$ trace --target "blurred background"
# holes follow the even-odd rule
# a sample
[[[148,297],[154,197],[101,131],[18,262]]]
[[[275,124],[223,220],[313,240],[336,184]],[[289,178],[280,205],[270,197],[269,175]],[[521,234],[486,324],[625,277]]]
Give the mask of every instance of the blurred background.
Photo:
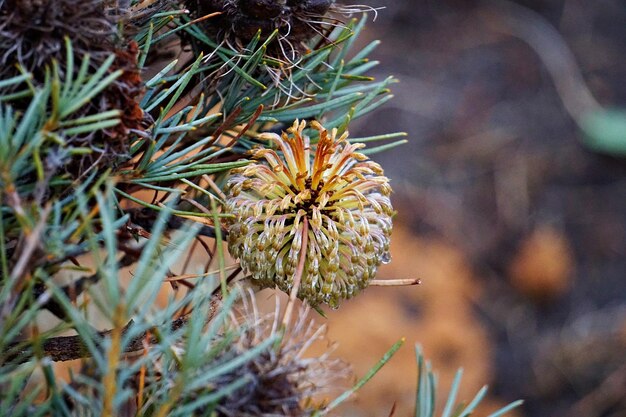
[[[626,3],[622,0],[529,0],[521,1],[419,0],[368,0],[368,5],[384,7],[362,41],[382,40],[374,55],[381,63],[376,70],[377,79],[392,74],[400,80],[393,88],[395,99],[351,127],[355,137],[403,130],[409,133],[409,143],[376,156],[394,185],[393,201],[398,213],[394,228],[391,264],[383,267],[379,278],[422,278],[422,286],[392,289],[374,288],[329,315],[330,338],[339,343],[338,354],[353,363],[357,375],[362,375],[403,335],[408,343],[363,390],[356,402],[343,410],[346,416],[388,416],[393,404],[397,402],[396,416],[409,416],[414,402],[416,367],[412,344],[420,343],[438,371],[440,395],[447,392],[457,367],[466,368],[460,399],[468,401],[483,384],[490,384],[490,397],[479,415],[522,397],[525,406],[510,415],[533,417],[626,417],[626,151],[624,119],[602,112],[626,108]],[[589,122],[600,113],[599,123]]]

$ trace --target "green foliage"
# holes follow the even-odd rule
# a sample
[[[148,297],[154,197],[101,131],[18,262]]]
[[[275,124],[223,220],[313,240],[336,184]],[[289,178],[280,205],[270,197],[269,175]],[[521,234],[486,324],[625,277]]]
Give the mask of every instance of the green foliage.
[[[195,235],[193,228],[185,231],[164,248],[160,244],[169,213],[163,209],[150,240],[145,242],[131,284],[125,288],[120,286],[118,265],[110,255],[117,252],[116,225],[112,224],[116,209],[110,202],[113,195],[112,187],[108,186],[107,194],[95,194],[101,208],[98,218],[86,222],[88,231],[85,236],[95,255],[101,252],[100,248],[105,247],[109,256],[95,256],[102,286],[89,288],[87,292],[103,318],[119,331],[117,335],[113,332],[105,337],[93,329],[91,323],[58,287],[50,285],[49,290],[34,300],[29,300],[29,291],[15,292],[20,282],[16,278],[4,283],[0,295],[3,317],[0,335],[0,375],[2,415],[50,414],[57,415],[106,415],[107,398],[111,399],[115,410],[134,395],[132,388],[141,369],[145,369],[146,387],[141,398],[143,406],[137,410],[138,415],[159,415],[161,410],[169,410],[166,415],[191,415],[201,410],[203,415],[209,415],[223,397],[250,381],[242,379],[216,390],[211,382],[270,348],[276,340],[273,336],[263,340],[242,355],[218,361],[214,358],[227,347],[223,343],[245,329],[229,326],[226,319],[237,296],[236,290],[227,296],[217,315],[209,278],[198,290],[179,300],[171,300],[166,309],[155,309],[154,300],[170,267],[186,248]],[[61,325],[26,342],[13,343],[15,336],[29,325],[32,319],[49,299],[56,300],[68,315],[91,359],[85,366],[88,371],[75,375],[70,384],[55,384],[51,362],[42,351],[42,345],[68,327]],[[137,340],[143,341],[149,332],[158,339],[142,356],[130,361],[123,356]],[[28,380],[37,370],[46,376],[45,385],[40,385],[26,397],[21,396]],[[185,305],[191,312],[185,319],[185,326],[175,327],[170,323],[176,311]],[[34,272],[48,284],[52,278],[42,268]],[[89,218],[83,199],[79,203],[82,218]],[[94,233],[92,227],[96,222],[104,225],[102,233]],[[45,399],[35,406],[32,399],[45,392]],[[208,329],[204,330],[208,317],[214,317]],[[20,363],[32,356],[36,360]]]
[[[354,384],[354,386],[344,392],[335,399],[327,406],[322,410],[320,410],[314,414],[314,417],[326,415],[343,403],[351,396],[357,392],[361,388],[372,378],[373,378],[380,369],[388,362],[404,343],[404,339],[402,339],[395,343],[383,356],[374,367],[373,367],[361,378]]]
[[[64,182],[65,176],[54,177],[55,172],[74,155],[93,152],[91,148],[80,146],[72,146],[72,142],[79,136],[115,126],[119,123],[120,109],[113,109],[103,112],[84,116],[76,112],[107,87],[123,73],[120,69],[107,74],[115,57],[109,57],[93,74],[89,74],[90,57],[85,55],[75,80],[73,76],[74,68],[72,47],[68,39],[67,44],[67,59],[64,80],[59,74],[58,66],[55,62],[43,86],[28,85],[24,90],[31,97],[22,115],[12,107],[12,103],[19,100],[13,95],[0,95],[0,130],[0,170],[3,174],[0,183],[5,188],[14,185],[19,195],[32,190],[34,183],[23,181],[30,178],[35,181],[49,181],[56,185]],[[0,88],[0,94],[3,87],[27,82],[31,79],[26,75],[7,80]],[[47,159],[48,167],[43,165]],[[25,97],[19,97],[20,102]]]
[[[351,119],[359,117],[377,108],[391,98],[388,87],[396,80],[390,77],[382,81],[376,81],[364,74],[379,63],[366,58],[380,42],[373,42],[356,52],[352,51],[356,40],[364,27],[367,17],[351,21],[344,27],[339,27],[328,36],[327,46],[313,50],[302,56],[295,62],[285,62],[267,55],[267,47],[279,34],[274,33],[266,39],[260,39],[260,32],[243,51],[234,51],[227,47],[216,43],[184,14],[172,14],[176,28],[155,38],[146,33],[140,33],[137,37],[141,49],[147,53],[158,41],[162,42],[182,30],[190,37],[198,58],[181,73],[170,75],[165,70],[146,84],[152,87],[145,96],[142,105],[150,109],[162,102],[167,95],[175,95],[171,90],[188,82],[190,76],[205,84],[211,94],[207,94],[200,100],[204,113],[219,105],[225,115],[235,114],[228,127],[248,122],[261,107],[262,110],[255,120],[270,123],[282,122],[289,126],[295,119],[315,117],[319,120],[326,118],[325,124],[327,128],[339,127],[344,131]],[[238,145],[253,145],[246,137],[239,137]],[[207,51],[208,57],[204,57],[201,51]]]
[[[416,346],[416,356],[418,367],[418,375],[417,390],[415,410],[415,417],[435,417],[435,406],[437,402],[436,389],[437,384],[435,375],[431,369],[431,363],[425,360],[420,347]],[[487,386],[481,388],[474,398],[467,404],[461,403],[457,405],[456,400],[463,372],[460,368],[456,374],[451,387],[443,409],[440,415],[442,417],[467,417],[473,414],[476,408],[484,398],[487,392]],[[489,415],[488,417],[499,417],[505,414],[509,411],[521,405],[524,401],[518,400]]]

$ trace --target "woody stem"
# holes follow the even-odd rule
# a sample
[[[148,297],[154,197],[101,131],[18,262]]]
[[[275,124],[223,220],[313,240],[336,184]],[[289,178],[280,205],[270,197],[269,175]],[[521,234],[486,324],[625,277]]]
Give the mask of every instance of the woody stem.
[[[282,322],[283,327],[286,328],[291,321],[293,310],[301,282],[304,269],[308,244],[308,220],[307,216],[303,216],[303,235],[299,261],[294,278],[293,286],[290,293],[289,300],[286,307]]]

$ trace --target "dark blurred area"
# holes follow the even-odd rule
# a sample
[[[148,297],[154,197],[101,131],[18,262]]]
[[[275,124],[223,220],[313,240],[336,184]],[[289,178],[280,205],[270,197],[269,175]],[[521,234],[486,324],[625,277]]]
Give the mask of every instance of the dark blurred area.
[[[399,222],[418,238],[445,241],[462,252],[481,292],[473,302],[472,312],[486,329],[492,355],[491,393],[505,403],[522,397],[526,402],[519,414],[530,417],[557,416],[611,417],[626,416],[626,157],[616,154],[595,152],[585,144],[581,123],[589,93],[602,109],[626,108],[626,1],[614,0],[474,1],[396,1],[368,0],[369,6],[384,7],[366,34],[368,40],[380,39],[383,43],[373,56],[381,62],[375,75],[380,79],[391,73],[401,81],[393,87],[395,98],[383,108],[356,123],[352,133],[357,136],[404,130],[409,133],[409,144],[375,156],[394,183],[394,200]],[[576,67],[561,65],[571,53]],[[582,74],[581,85],[568,81]],[[415,270],[428,286],[429,276]]]

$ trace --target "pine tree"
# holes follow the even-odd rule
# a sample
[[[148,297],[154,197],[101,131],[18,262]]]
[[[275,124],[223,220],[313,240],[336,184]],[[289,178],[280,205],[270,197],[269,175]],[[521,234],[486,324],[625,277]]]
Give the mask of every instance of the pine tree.
[[[376,268],[388,258],[392,214],[389,185],[381,167],[368,156],[403,143],[402,132],[353,139],[347,135],[350,122],[387,102],[393,78],[377,81],[366,74],[377,63],[367,58],[378,42],[357,49],[357,39],[368,19],[366,7],[344,7],[330,0],[129,0],[0,0],[0,415],[207,416],[327,415],[368,380],[402,344],[395,344],[370,373],[333,402],[322,401],[323,388],[347,373],[346,366],[326,353],[311,358],[302,356],[309,343],[323,338],[323,329],[309,323],[307,307],[336,306],[375,282]],[[278,288],[290,294],[286,312],[266,317],[258,312],[253,295],[238,282]],[[434,393],[433,375],[424,370],[415,415],[432,416]],[[71,359],[81,363],[67,378],[54,365]],[[162,288],[169,288],[171,296],[165,305],[154,302]],[[481,398],[454,416],[467,415]],[[227,263],[225,249],[240,262]]]

